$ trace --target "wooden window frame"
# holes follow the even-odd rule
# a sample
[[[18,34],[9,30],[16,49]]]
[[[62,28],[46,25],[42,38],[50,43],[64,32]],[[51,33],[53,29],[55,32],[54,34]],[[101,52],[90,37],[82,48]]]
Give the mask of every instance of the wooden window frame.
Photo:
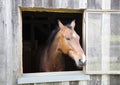
[[[119,74],[120,74],[120,70],[118,71],[114,70],[116,71],[109,71],[109,66],[103,63],[106,63],[106,61],[102,60],[104,56],[103,57],[104,53],[103,54],[104,49],[102,52],[101,63],[101,69],[103,70],[99,71],[91,71],[87,70],[88,68],[87,64],[88,65],[87,63],[86,66],[86,74],[116,74],[114,75]],[[89,22],[88,19],[88,17],[87,17],[89,13],[99,13],[103,14],[103,15],[102,19],[105,18],[106,18],[106,13],[116,13],[120,14],[120,11],[118,10],[86,10],[85,13],[86,18],[85,16],[86,20],[85,18],[86,22],[86,32],[87,34],[88,30],[87,29],[90,27],[87,27]],[[102,24],[105,24],[103,23],[108,22],[103,20],[102,20]],[[108,25],[104,25],[104,26],[101,27],[104,28],[108,28],[106,26]],[[86,39],[87,41],[87,36],[89,35],[86,34]],[[88,45],[86,40],[86,47],[87,45]],[[111,58],[109,57],[105,58],[107,59]],[[101,46],[103,47],[102,50],[104,47],[105,45]],[[87,55],[87,59],[89,56],[90,55]],[[111,62],[107,63],[110,64],[110,63]],[[108,17],[109,17],[109,16],[108,15]],[[104,30],[103,29],[103,31],[104,31]],[[103,38],[104,40],[104,37]],[[101,43],[102,43],[102,42],[101,41]],[[87,49],[88,48],[86,48],[86,49]],[[89,61],[89,60],[88,59],[88,61]],[[109,59],[109,61],[110,61],[110,60]]]
[[[41,73],[43,72],[39,73],[23,73],[22,60],[22,38],[21,36],[20,39],[21,37],[20,41],[21,39],[20,48],[21,52],[20,59],[20,69],[19,67],[20,72],[19,75],[20,73],[18,80],[18,84],[22,84],[35,83],[50,82],[71,81],[75,81],[86,80],[90,80],[90,76],[86,74],[85,73],[85,67],[83,67],[83,71],[69,71],[63,72],[65,71],[61,72],[49,72]],[[63,13],[61,12],[70,13],[83,13],[83,18],[84,16],[84,11],[80,9],[54,9],[38,8],[22,7],[20,7],[19,10],[19,22],[20,26],[19,26],[21,30],[20,31],[22,37],[22,25],[21,23],[22,21],[22,11],[31,11],[44,12],[42,11],[51,12],[58,12]],[[85,25],[86,24],[82,23],[83,25],[82,30],[83,28],[82,36],[83,34],[83,50],[85,50],[85,43],[84,45],[85,41]],[[82,22],[84,22],[84,17],[83,20]]]

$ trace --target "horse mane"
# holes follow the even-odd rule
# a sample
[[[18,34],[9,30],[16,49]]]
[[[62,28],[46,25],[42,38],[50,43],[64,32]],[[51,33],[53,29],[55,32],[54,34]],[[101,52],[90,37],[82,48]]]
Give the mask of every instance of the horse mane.
[[[60,30],[57,26],[57,28],[53,30],[49,37],[47,41],[47,45],[49,48],[52,43],[56,35],[59,31]]]

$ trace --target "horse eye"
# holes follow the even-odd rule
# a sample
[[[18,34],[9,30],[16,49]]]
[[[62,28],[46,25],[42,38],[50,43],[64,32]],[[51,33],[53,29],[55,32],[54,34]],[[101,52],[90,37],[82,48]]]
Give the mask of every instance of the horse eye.
[[[66,40],[70,40],[70,38],[66,38]]]

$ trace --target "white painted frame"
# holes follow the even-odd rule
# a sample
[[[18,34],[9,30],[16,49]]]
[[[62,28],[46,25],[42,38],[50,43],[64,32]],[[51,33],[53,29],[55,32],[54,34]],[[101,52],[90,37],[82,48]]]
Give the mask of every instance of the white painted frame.
[[[34,83],[38,83],[53,82],[58,82],[73,81],[82,81],[80,80],[84,81],[82,80],[86,81],[84,80],[90,80],[90,76],[84,73],[85,72],[75,71],[68,71],[66,72],[53,72],[39,73],[35,73],[23,74],[22,76],[18,78],[18,84],[23,84]]]

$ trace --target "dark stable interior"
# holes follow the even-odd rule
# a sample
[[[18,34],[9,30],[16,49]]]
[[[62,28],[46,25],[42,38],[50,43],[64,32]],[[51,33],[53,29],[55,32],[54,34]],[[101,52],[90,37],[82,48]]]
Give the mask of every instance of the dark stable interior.
[[[22,28],[23,50],[23,73],[30,73],[39,72],[39,57],[37,57],[38,52],[41,52],[42,52],[46,42],[52,31],[53,30],[57,27],[58,23],[58,19],[59,20],[64,24],[72,23],[70,22],[73,20],[75,20],[76,24],[75,28],[76,32],[80,35],[80,43],[82,47],[82,20],[83,14],[81,13],[65,13],[49,12],[37,12],[23,11],[22,14]],[[70,58],[68,57],[64,57],[65,61],[65,71],[73,71],[80,70],[75,66],[75,62]],[[40,54],[42,53],[38,53]],[[67,56],[66,54],[65,56]]]

